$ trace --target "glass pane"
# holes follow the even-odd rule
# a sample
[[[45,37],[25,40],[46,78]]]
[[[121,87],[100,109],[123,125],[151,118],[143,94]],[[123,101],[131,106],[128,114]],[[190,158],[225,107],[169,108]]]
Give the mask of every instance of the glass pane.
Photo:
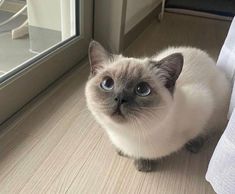
[[[75,0],[0,0],[0,80],[9,73],[15,72],[27,62],[28,64],[34,58],[43,53],[47,50],[52,48],[59,43],[63,42],[70,38],[80,34],[79,30],[79,14],[77,14],[77,19],[74,13],[79,13],[79,1]]]

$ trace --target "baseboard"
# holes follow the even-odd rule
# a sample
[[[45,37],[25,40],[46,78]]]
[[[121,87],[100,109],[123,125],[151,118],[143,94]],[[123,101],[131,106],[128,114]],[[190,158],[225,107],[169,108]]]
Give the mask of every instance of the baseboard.
[[[18,2],[14,1],[5,1],[1,7],[0,6],[0,10],[6,11],[9,12],[15,13],[21,9],[26,3],[23,1],[16,1]]]
[[[144,18],[129,31],[124,35],[124,41],[123,45],[124,49],[128,47],[145,29],[150,25],[152,21],[158,19],[158,16],[161,10],[161,4],[160,4]]]
[[[222,16],[214,14],[198,11],[189,10],[185,9],[173,8],[165,8],[165,11],[168,12],[182,14],[194,16],[203,17],[212,19],[223,20],[230,21],[234,18],[226,16]]]

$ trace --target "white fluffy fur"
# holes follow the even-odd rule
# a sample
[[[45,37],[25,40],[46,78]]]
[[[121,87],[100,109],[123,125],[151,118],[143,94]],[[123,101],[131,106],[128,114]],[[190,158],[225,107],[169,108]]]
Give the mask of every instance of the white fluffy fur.
[[[176,83],[174,96],[174,100],[169,100],[167,115],[163,119],[158,119],[158,116],[138,121],[139,122],[134,124],[126,123],[127,124],[117,123],[108,118],[106,118],[98,112],[92,110],[92,106],[90,103],[89,95],[86,95],[88,107],[91,111],[97,120],[107,132],[113,144],[124,153],[135,158],[140,158],[156,159],[167,155],[178,150],[186,143],[200,134],[207,134],[210,130],[214,130],[223,128],[227,121],[226,117],[230,94],[230,84],[223,73],[216,68],[215,63],[204,51],[193,48],[180,47],[178,48],[170,48],[153,57],[157,61],[158,61],[171,54],[176,53],[183,53],[184,61],[183,69]],[[169,98],[168,95],[166,94],[165,98]],[[89,82],[86,89],[88,91]]]

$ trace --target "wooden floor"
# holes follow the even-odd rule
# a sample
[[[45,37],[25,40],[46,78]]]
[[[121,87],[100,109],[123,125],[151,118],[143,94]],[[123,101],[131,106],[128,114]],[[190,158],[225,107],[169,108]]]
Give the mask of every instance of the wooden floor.
[[[24,194],[51,193],[65,193],[80,194],[89,193],[93,194],[100,193],[146,193],[169,194],[210,194],[214,193],[210,185],[206,182],[205,177],[207,166],[217,139],[216,137],[209,140],[202,151],[198,154],[194,155],[183,150],[165,159],[160,163],[156,172],[150,173],[143,173],[136,171],[131,160],[117,155],[103,130],[98,126],[86,108],[84,96],[84,88],[88,73],[88,64],[80,68],[76,69],[37,98],[13,118],[3,125],[0,130],[0,194],[11,194],[20,193]],[[145,31],[125,52],[130,56],[138,56],[149,55],[169,45],[191,45],[200,47],[207,50],[216,58],[222,45],[230,23],[225,22],[172,14],[167,14],[162,23],[154,21]]]

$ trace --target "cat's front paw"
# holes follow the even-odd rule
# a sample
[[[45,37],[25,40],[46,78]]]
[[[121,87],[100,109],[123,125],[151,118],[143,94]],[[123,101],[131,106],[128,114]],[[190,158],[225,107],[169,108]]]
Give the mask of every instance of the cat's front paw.
[[[202,147],[204,143],[204,138],[202,137],[198,137],[196,138],[192,140],[191,140],[185,144],[185,148],[192,153],[198,153]]]
[[[150,172],[154,170],[155,168],[155,162],[153,160],[141,159],[136,159],[135,161],[134,159],[134,164],[137,170],[143,172]]]

